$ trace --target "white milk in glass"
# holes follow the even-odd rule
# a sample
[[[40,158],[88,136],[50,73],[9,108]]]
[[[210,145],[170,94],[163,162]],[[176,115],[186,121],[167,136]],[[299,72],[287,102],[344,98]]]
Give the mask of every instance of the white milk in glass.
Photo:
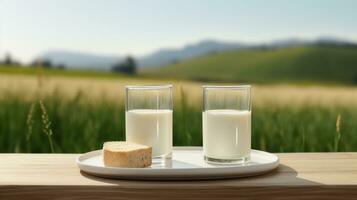
[[[135,109],[126,111],[126,140],[128,141],[146,145],[152,147],[153,157],[162,156],[170,154],[172,150],[172,110],[142,109]]]
[[[221,110],[208,110],[203,112],[203,142],[204,152],[205,156],[212,158],[225,159],[238,159],[245,158],[249,157],[250,153],[251,145],[251,111],[227,110],[223,109]]]

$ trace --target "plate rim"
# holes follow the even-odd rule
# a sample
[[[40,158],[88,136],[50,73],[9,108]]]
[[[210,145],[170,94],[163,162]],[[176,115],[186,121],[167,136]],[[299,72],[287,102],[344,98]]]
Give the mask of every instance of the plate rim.
[[[103,167],[95,166],[83,163],[83,159],[87,159],[91,157],[96,156],[103,150],[99,149],[99,150],[90,151],[79,155],[76,159],[76,163],[79,168],[83,171],[97,176],[116,177],[132,177],[132,179],[141,179],[137,176],[148,177],[165,177],[165,179],[175,176],[174,178],[178,176],[196,176],[200,177],[205,176],[225,176],[229,175],[237,177],[252,176],[262,174],[271,171],[279,166],[279,157],[275,154],[264,151],[256,150],[253,149],[251,150],[259,154],[264,154],[274,158],[272,162],[265,163],[256,165],[227,165],[218,167],[186,168],[175,168],[177,169],[169,168],[127,168],[107,167]],[[172,150],[181,151],[201,151],[203,147],[187,147],[189,148],[181,147],[177,147]],[[83,158],[83,156],[91,156],[87,158]],[[247,175],[251,173],[254,175]],[[210,179],[209,177],[204,179]]]

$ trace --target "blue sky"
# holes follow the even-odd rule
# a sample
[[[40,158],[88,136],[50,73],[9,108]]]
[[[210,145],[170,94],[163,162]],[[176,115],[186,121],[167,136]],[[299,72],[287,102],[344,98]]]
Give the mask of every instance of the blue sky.
[[[196,42],[203,39],[215,39],[229,41],[256,42],[265,42],[277,39],[296,37],[311,39],[321,36],[332,36],[357,41],[357,1],[351,0],[301,0],[297,1],[275,0],[270,1],[256,0],[245,1],[233,0],[114,0],[0,0],[0,57],[9,52],[15,57],[26,62],[30,61],[36,56],[48,50],[66,50],[115,55],[124,55],[128,54],[143,55],[163,47],[180,47],[188,43]]]

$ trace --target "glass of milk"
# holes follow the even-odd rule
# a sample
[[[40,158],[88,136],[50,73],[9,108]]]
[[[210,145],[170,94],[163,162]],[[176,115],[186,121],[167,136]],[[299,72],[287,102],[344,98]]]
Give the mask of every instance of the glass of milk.
[[[172,85],[158,85],[156,86],[126,86],[126,111],[125,115],[126,121],[126,141],[134,142],[152,147],[152,153],[154,161],[163,161],[171,158],[172,146],[173,139],[172,136],[172,118],[173,114],[172,89]]]
[[[203,145],[204,157],[207,162],[213,163],[230,164],[244,163],[250,160],[251,142],[251,89],[250,85],[238,85],[236,86],[203,86],[203,101],[204,105],[203,116]]]

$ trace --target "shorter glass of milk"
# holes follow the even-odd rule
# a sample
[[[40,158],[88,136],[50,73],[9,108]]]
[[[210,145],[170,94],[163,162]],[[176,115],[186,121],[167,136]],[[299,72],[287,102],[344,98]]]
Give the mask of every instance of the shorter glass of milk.
[[[165,159],[171,159],[173,137],[172,139],[172,118],[173,114],[172,89],[172,85],[158,85],[156,86],[126,86],[126,111],[125,115],[126,121],[126,141],[134,142],[152,147],[153,162],[157,161],[158,162],[165,161]]]
[[[250,160],[251,142],[251,89],[250,85],[239,85],[235,86],[203,86],[203,100],[204,108],[202,116],[203,120],[203,145],[204,157],[207,162],[213,163],[230,164],[244,163]]]

